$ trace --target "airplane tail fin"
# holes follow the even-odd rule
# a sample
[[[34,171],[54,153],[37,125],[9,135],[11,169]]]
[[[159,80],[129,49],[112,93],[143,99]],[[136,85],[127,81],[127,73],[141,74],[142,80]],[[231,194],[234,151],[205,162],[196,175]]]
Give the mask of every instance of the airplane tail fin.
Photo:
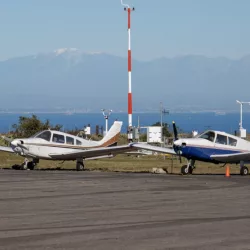
[[[120,135],[122,124],[122,122],[120,121],[115,121],[113,125],[112,125],[110,129],[103,139],[99,142],[99,145],[103,147],[113,146],[113,145],[117,144],[118,139]]]

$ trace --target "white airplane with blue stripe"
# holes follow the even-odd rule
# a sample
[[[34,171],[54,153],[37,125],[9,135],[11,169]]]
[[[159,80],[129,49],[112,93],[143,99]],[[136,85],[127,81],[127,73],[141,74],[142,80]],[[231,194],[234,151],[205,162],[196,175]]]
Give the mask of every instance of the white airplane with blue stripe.
[[[192,174],[193,170],[195,167],[195,162],[196,160],[205,162],[209,162],[217,164],[222,163],[227,163],[240,164],[240,175],[249,175],[249,170],[244,164],[250,161],[250,142],[240,138],[224,132],[212,130],[209,130],[201,134],[194,138],[185,138],[179,139],[178,136],[176,127],[173,121],[175,139],[173,147],[173,151],[168,153],[176,154],[180,156],[180,157],[184,157],[188,160],[188,164],[183,166],[181,170],[182,174]]]

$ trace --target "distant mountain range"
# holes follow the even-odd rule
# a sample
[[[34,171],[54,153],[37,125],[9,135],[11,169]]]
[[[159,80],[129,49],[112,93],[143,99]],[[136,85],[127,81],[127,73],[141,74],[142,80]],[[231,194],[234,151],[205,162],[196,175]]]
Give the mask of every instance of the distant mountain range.
[[[50,53],[14,58],[0,62],[0,75],[1,89],[0,108],[26,108],[67,109],[79,108],[94,111],[104,108],[109,108],[119,111],[127,111],[127,59],[104,53],[85,53],[75,49],[60,49]],[[158,110],[160,101],[171,110],[202,110],[207,109],[238,110],[236,99],[250,102],[250,56],[246,56],[238,60],[234,60],[221,57],[213,58],[192,55],[173,58],[161,58],[147,62],[132,60],[132,83],[134,110]]]

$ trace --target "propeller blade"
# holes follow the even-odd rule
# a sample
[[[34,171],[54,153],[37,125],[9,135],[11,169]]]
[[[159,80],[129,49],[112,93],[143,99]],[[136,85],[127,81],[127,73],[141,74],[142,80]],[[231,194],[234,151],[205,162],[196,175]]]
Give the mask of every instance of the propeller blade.
[[[10,143],[14,140],[9,138],[8,137],[2,136],[1,136],[4,140]]]
[[[174,121],[172,122],[173,124],[174,139],[175,141],[178,140],[178,134],[175,122]]]

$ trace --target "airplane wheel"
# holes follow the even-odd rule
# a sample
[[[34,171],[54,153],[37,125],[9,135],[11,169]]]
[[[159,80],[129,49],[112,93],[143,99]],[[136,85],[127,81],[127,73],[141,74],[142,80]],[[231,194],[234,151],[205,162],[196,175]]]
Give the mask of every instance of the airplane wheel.
[[[190,166],[189,169],[189,174],[192,174],[194,169],[194,168]]]
[[[27,170],[28,168],[27,164],[22,164],[20,169],[23,170]]]
[[[242,168],[241,166],[240,173],[243,177],[244,176],[249,175],[249,171],[247,167],[243,166]]]
[[[76,170],[79,171],[83,171],[84,169],[84,164],[80,162],[77,162],[76,166]]]
[[[189,169],[187,165],[183,165],[181,169],[181,173],[184,175],[190,174],[189,173],[189,171],[190,167]]]
[[[20,170],[21,169],[21,165],[16,164],[12,166],[12,169],[16,170]]]
[[[35,169],[33,168],[37,165],[32,161],[30,161],[29,163],[28,161],[27,167],[28,169],[33,170]]]

